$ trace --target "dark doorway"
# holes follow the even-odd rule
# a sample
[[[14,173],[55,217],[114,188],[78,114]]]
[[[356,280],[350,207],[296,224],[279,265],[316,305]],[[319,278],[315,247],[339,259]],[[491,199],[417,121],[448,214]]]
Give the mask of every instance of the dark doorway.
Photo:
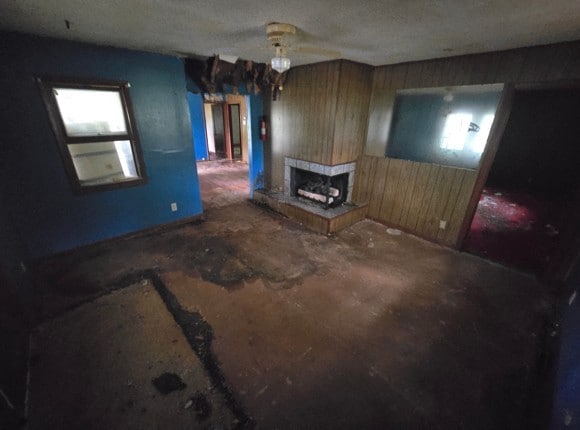
[[[561,249],[577,234],[573,223],[574,215],[580,212],[580,89],[516,90],[510,116],[478,205],[470,230],[464,242],[464,250],[498,262],[540,275],[546,272],[560,253]]]

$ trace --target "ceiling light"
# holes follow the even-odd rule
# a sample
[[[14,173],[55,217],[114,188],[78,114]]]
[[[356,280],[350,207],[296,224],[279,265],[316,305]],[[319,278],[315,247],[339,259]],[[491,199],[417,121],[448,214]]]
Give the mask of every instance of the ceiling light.
[[[290,68],[291,63],[290,59],[286,57],[284,48],[280,46],[276,46],[276,56],[271,59],[271,63],[272,69],[276,70],[277,72],[282,73],[286,71]]]

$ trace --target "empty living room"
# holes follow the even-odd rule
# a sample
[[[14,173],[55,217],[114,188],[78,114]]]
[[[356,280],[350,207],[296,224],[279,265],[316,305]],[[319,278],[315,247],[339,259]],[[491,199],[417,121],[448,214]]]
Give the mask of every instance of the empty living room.
[[[258,2],[100,1],[17,0],[0,3],[0,89],[2,93],[0,159],[0,429],[580,429],[580,299],[576,297],[580,279],[580,150],[577,144],[580,101],[580,4],[565,1],[403,2]]]

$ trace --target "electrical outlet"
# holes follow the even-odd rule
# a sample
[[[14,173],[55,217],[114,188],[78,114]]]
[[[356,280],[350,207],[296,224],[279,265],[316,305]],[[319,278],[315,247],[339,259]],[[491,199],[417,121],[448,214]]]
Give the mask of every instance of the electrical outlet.
[[[439,224],[439,228],[445,230],[443,229],[447,229],[446,228],[447,221],[444,220],[440,220]]]
[[[177,210],[177,203],[173,202],[175,203],[171,203],[171,210],[172,212],[176,212]]]

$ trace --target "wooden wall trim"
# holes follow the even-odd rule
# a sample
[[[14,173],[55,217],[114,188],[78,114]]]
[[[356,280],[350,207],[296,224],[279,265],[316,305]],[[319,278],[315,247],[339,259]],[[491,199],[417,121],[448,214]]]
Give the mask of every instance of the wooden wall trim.
[[[475,214],[480,197],[486,182],[499,146],[510,115],[514,97],[514,84],[507,84],[504,88],[489,135],[485,150],[482,156],[478,173],[477,179],[473,188],[461,227],[458,233],[457,239],[454,245],[457,248],[461,248],[463,242],[469,230],[472,221]]]

